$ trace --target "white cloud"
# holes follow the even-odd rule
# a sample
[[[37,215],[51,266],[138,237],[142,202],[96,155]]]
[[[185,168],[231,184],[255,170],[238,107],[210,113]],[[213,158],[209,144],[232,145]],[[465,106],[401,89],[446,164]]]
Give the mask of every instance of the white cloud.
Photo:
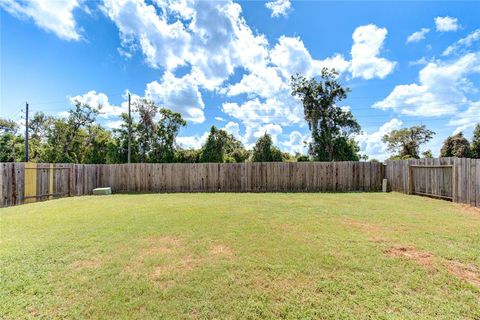
[[[105,0],[104,11],[115,23],[119,29],[124,47],[133,50],[139,47],[150,65],[154,67],[162,67],[169,71],[173,71],[180,66],[191,66],[191,74],[198,84],[210,90],[217,88],[233,73],[235,68],[240,66],[248,70],[252,70],[265,61],[267,56],[267,39],[262,35],[255,35],[241,15],[241,6],[231,1],[218,2],[214,1],[158,1],[154,4],[147,4],[143,1],[125,0]]]
[[[476,41],[480,40],[480,29],[477,29],[464,38],[463,38],[446,48],[442,54],[444,56],[446,56],[456,52],[460,51],[461,49],[468,48]]]
[[[216,121],[225,122],[227,121],[223,118],[219,116],[215,116],[214,118]]]
[[[397,85],[389,95],[383,100],[375,103],[373,107],[385,110],[392,109],[403,114],[414,116],[424,116],[426,117],[437,116],[455,113],[460,106],[469,103],[465,93],[471,92],[475,90],[467,76],[471,74],[480,72],[480,53],[469,53],[451,62],[447,63],[441,61],[431,62],[426,65],[419,73],[419,83],[414,83],[406,85]]]
[[[421,58],[415,61],[411,61],[409,62],[409,66],[424,65],[428,64],[430,62],[435,60],[433,59],[428,59],[425,57],[421,57]]]
[[[176,138],[176,142],[181,148],[186,149],[200,149],[207,139],[209,134],[209,131],[205,131],[201,136],[196,135],[192,136],[179,136]]]
[[[406,43],[418,42],[422,40],[425,39],[426,34],[431,30],[427,28],[420,28],[422,29],[413,33],[409,36],[408,37]]]
[[[304,142],[308,142],[311,138],[309,134],[303,135],[299,131],[294,131],[290,132],[288,140],[285,141],[280,143],[288,153],[294,154],[297,153],[304,154],[308,151],[308,147],[306,146]]]
[[[459,29],[458,20],[457,18],[449,17],[450,16],[446,16],[444,17],[437,17],[434,19],[437,31],[442,32],[456,31]]]
[[[179,78],[175,77],[171,72],[166,72],[163,76],[160,83],[156,81],[148,83],[145,93],[145,97],[152,100],[162,106],[176,112],[180,112],[185,119],[197,123],[201,123],[206,119],[203,110],[205,106],[200,92],[194,79],[189,75]]]
[[[280,135],[283,130],[281,126],[277,124],[267,123],[269,124],[250,124],[246,126],[245,134],[242,138],[242,141],[247,148],[253,148],[253,147],[257,140],[261,137],[266,133],[270,135],[274,144],[276,144],[278,140],[278,135]]]
[[[77,101],[82,103],[87,104],[91,107],[99,111],[101,116],[106,118],[119,116],[123,113],[128,111],[127,104],[123,104],[122,106],[118,106],[110,104],[109,100],[107,95],[103,93],[97,93],[94,89],[82,95],[79,95],[68,98],[73,105]]]
[[[290,0],[274,0],[276,1],[272,1],[265,3],[265,6],[272,11],[271,16],[274,17],[287,16],[291,8],[291,4]]]
[[[251,73],[243,75],[241,81],[235,84],[231,85],[221,91],[226,93],[230,96],[234,96],[242,94],[256,95],[265,98],[273,97],[278,92],[284,90],[289,90],[288,82],[279,73],[278,68],[266,67],[265,68],[259,69]]]
[[[68,118],[70,114],[68,111],[62,111],[57,114],[57,115],[62,118]]]
[[[233,135],[236,139],[240,139],[240,127],[238,123],[230,121],[230,122],[227,123],[223,129],[227,132]]]
[[[122,120],[116,120],[114,121],[110,121],[106,122],[106,126],[111,129],[117,129],[121,127],[125,122]]]
[[[465,111],[457,113],[449,122],[448,125],[453,126],[457,126],[455,133],[457,133],[461,131],[465,131],[466,129],[473,128],[476,124],[480,123],[480,101],[475,102],[470,102],[468,107]]]
[[[73,12],[76,9],[80,7],[82,0],[69,0],[55,1],[33,0],[18,1],[14,0],[2,0],[0,3],[0,7],[1,7],[11,14],[21,19],[32,19],[36,25],[45,30],[54,33],[60,38],[66,40],[80,40],[81,36],[80,32],[77,28]]]
[[[319,75],[323,67],[336,68],[338,72],[343,72],[348,69],[349,63],[341,55],[337,54],[324,60],[314,60],[306,48],[302,40],[297,37],[293,37],[281,36],[275,46],[270,52],[270,59],[271,63],[279,68],[285,78],[289,79],[292,74],[300,73],[308,77]]]
[[[147,5],[144,1],[124,0],[104,0],[103,9],[106,15],[115,23],[119,30],[123,46],[128,49],[134,50],[139,45],[149,64],[154,67],[162,66],[168,69],[176,67],[180,65],[184,65],[187,52],[187,46],[190,40],[190,36],[182,23],[178,21],[169,25],[165,16],[157,15],[156,8],[152,5]]]
[[[393,130],[400,129],[402,125],[401,121],[395,118],[382,125],[377,131],[370,133],[363,133],[355,137],[356,140],[359,144],[362,153],[366,154],[372,159],[383,160],[388,157],[386,145],[382,141],[382,137],[386,134]]]
[[[386,28],[380,28],[372,24],[367,25],[356,28],[352,36],[354,43],[351,50],[351,54],[352,58],[349,69],[353,78],[360,77],[367,80],[376,77],[382,79],[392,72],[397,62],[390,61],[384,58],[378,56],[388,32]]]
[[[254,124],[261,123],[265,124],[272,123],[278,123],[284,125],[299,124],[303,119],[303,107],[297,100],[290,96],[284,96],[276,98],[269,98],[262,102],[258,97],[247,101],[242,104],[234,103],[224,103],[221,110],[230,116],[240,120],[245,124]]]

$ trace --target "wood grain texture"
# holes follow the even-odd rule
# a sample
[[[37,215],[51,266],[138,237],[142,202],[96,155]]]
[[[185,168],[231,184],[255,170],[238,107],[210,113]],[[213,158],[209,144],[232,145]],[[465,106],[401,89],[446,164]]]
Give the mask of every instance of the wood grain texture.
[[[49,172],[53,167],[49,164],[37,164],[37,171],[32,173],[36,179],[36,195],[38,200],[46,200],[53,197],[43,195],[53,193],[57,195],[83,195],[92,194],[92,189],[100,187],[111,187],[114,193],[137,192],[295,192],[343,192],[366,191],[381,191],[382,180],[385,174],[384,165],[380,163],[358,162],[350,162],[346,162],[254,163],[239,163],[235,164],[217,163],[182,164],[115,164],[111,165],[73,164],[55,164],[55,168],[63,168]],[[24,164],[1,163],[0,166],[2,181],[1,194],[1,206],[23,203],[23,199],[19,201],[18,192],[24,193],[23,185],[25,173]],[[17,175],[15,166],[20,166]]]

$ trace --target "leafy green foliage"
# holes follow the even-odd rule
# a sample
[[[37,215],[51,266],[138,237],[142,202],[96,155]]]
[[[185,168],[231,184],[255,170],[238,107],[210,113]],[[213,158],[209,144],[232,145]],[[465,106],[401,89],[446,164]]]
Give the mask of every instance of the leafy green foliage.
[[[468,140],[464,137],[462,131],[452,136],[449,136],[444,142],[442,147],[440,151],[440,157],[454,157],[467,158],[471,156],[470,144]]]
[[[475,128],[474,130],[471,147],[472,157],[473,158],[480,159],[480,123],[478,123]]]
[[[419,158],[419,147],[432,139],[435,132],[428,130],[424,124],[420,126],[414,126],[410,128],[403,128],[398,130],[394,130],[383,136],[382,141],[386,144],[389,151],[396,153],[389,159],[404,159]]]
[[[274,147],[272,139],[269,134],[265,133],[263,136],[258,139],[253,149],[252,156],[252,162],[282,162],[282,154],[280,150],[275,146]]]
[[[241,142],[237,140],[234,136],[221,129],[212,126],[206,142],[202,148],[201,153],[199,158],[199,162],[221,163],[226,162],[244,162],[248,156],[246,151],[244,150]]]
[[[334,70],[330,70],[323,68],[320,81],[314,78],[308,79],[301,75],[296,75],[291,78],[292,95],[300,98],[303,104],[304,110],[304,116],[312,133],[312,141],[309,146],[309,153],[313,156],[315,160],[326,161],[359,160],[358,149],[351,136],[360,133],[360,126],[351,112],[338,106],[337,103],[346,98],[349,89],[342,86],[337,79],[339,74]]]
[[[433,154],[432,154],[431,150],[427,150],[423,152],[422,151],[422,156],[423,158],[427,158],[428,159],[433,158]]]

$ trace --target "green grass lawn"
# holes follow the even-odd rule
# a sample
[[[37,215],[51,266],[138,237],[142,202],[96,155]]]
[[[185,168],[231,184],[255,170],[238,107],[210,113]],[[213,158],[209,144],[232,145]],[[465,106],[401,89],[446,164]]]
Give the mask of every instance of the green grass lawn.
[[[1,240],[0,253],[0,318],[77,318],[254,319],[258,318],[319,319],[480,319],[480,212],[451,203],[422,197],[380,193],[312,194],[171,194],[92,196],[63,199],[0,209]]]

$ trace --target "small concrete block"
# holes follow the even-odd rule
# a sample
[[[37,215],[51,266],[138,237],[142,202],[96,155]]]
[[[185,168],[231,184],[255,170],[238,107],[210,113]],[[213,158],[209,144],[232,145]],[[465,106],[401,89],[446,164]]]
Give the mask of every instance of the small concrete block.
[[[93,194],[96,195],[108,195],[112,194],[111,189],[111,187],[103,187],[101,188],[97,188],[93,189]]]
[[[383,179],[382,184],[382,190],[383,192],[387,192],[388,190],[388,183],[387,179]]]

